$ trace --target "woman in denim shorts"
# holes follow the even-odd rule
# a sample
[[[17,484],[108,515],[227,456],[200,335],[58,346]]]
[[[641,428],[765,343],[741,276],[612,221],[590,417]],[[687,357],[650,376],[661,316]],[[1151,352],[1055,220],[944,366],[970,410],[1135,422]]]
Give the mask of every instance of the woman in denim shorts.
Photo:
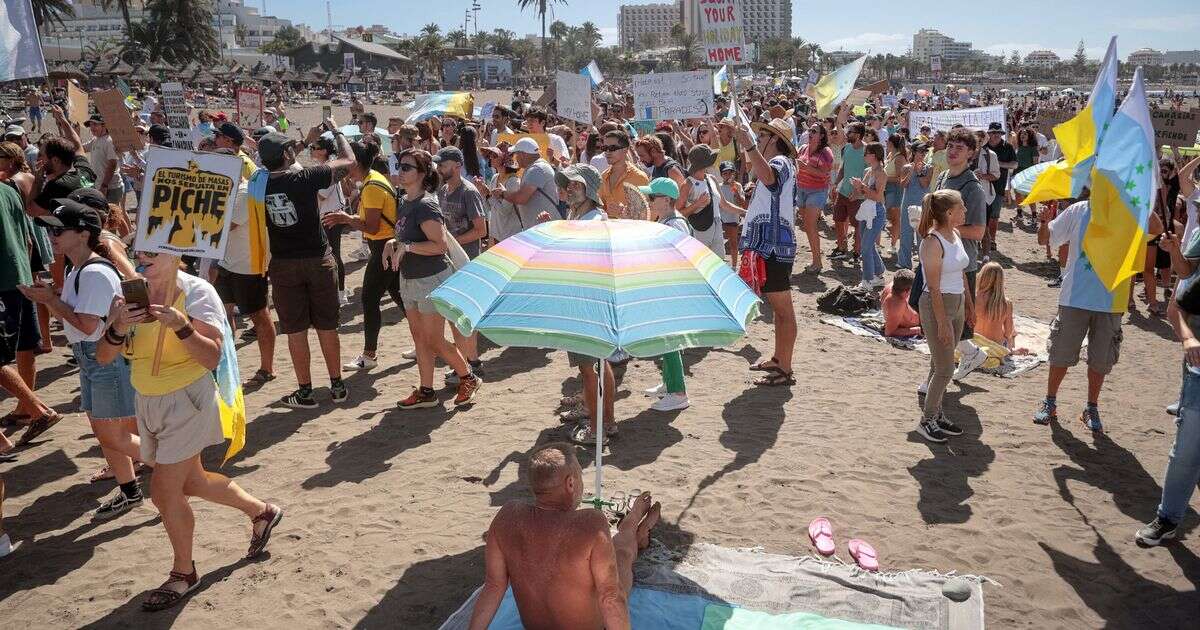
[[[113,518],[141,504],[144,500],[135,476],[134,461],[140,457],[135,414],[135,401],[127,362],[123,358],[102,366],[96,359],[96,347],[106,328],[106,321],[114,299],[120,293],[120,277],[111,261],[107,260],[107,245],[100,241],[101,215],[97,209],[84,202],[58,198],[60,206],[50,214],[35,220],[47,228],[56,250],[71,260],[73,269],[66,277],[59,296],[52,287],[39,285],[22,289],[29,298],[45,305],[56,316],[62,319],[65,333],[79,367],[81,408],[87,415],[106,459],[108,471],[101,471],[93,479],[115,478],[120,489],[96,510],[97,519]]]

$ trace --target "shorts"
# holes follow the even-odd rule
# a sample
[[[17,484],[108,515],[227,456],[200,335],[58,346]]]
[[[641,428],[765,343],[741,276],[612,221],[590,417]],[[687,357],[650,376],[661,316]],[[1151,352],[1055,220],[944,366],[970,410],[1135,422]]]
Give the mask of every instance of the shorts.
[[[221,299],[224,304],[235,304],[241,316],[249,316],[267,307],[268,281],[264,276],[252,274],[240,274],[218,266],[216,281],[214,285]]]
[[[848,196],[839,194],[838,198],[834,206],[833,218],[836,223],[844,223],[849,221],[850,217],[854,216],[861,204],[861,200],[851,200]]]
[[[898,208],[901,204],[903,193],[903,188],[899,183],[887,182],[884,194],[884,204],[885,208]]]
[[[761,293],[767,293],[789,291],[791,288],[791,280],[793,261],[781,261],[772,257],[764,260],[765,266],[765,279],[761,288]]]
[[[0,366],[7,365],[15,361],[15,353],[36,350],[42,343],[34,304],[17,290],[13,290],[0,291]]]
[[[340,311],[336,262],[330,253],[322,258],[272,259],[269,268],[269,276],[281,332],[287,334],[303,332],[311,327],[317,330],[337,330]]]
[[[42,109],[38,106],[29,106],[29,116],[31,120],[35,120],[39,121],[43,119],[43,114]]]
[[[135,416],[135,393],[131,385],[129,365],[124,357],[119,355],[107,366],[96,361],[96,352],[97,342],[83,341],[71,345],[72,352],[79,366],[81,410],[88,413],[91,419],[99,420],[131,418]]]
[[[1088,343],[1087,364],[1091,371],[1104,375],[1108,374],[1119,359],[1120,347],[1123,337],[1121,329],[1122,314],[1102,312],[1059,305],[1058,314],[1051,323],[1048,347],[1049,363],[1052,367],[1071,367],[1078,363],[1081,346],[1086,335]]]
[[[795,193],[794,206],[798,208],[806,208],[823,209],[828,201],[828,188],[814,189],[809,189],[797,187]]]
[[[1154,265],[1155,270],[1169,269],[1171,266],[1170,254],[1161,247],[1157,246],[1160,239],[1158,236],[1147,245],[1156,246]]]
[[[136,411],[141,457],[146,463],[172,464],[181,462],[200,453],[204,448],[224,442],[220,418],[220,412],[215,382],[211,374],[206,373],[183,389],[160,396],[149,396],[137,395],[136,400]]]
[[[995,221],[999,220],[1002,206],[1003,198],[1002,194],[997,194],[992,202],[988,203],[986,208],[987,218],[988,221]]]
[[[449,267],[431,276],[421,278],[409,279],[405,278],[401,275],[399,282],[399,290],[405,311],[414,310],[423,314],[439,314],[429,296],[439,285],[454,273],[454,269]]]

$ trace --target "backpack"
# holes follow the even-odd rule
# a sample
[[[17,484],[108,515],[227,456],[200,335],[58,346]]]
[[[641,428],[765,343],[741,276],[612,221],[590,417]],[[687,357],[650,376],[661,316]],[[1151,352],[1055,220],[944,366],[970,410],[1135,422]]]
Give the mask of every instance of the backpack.
[[[710,198],[708,205],[704,208],[687,217],[687,220],[695,232],[705,232],[712,228],[715,221],[716,207],[717,199],[720,199],[720,192],[713,190],[709,176],[706,175],[703,181],[708,190]]]

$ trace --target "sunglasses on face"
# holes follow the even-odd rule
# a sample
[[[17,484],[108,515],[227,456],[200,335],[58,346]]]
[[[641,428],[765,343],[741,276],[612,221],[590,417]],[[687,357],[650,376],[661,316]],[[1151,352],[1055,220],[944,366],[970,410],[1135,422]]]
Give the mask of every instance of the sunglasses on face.
[[[139,256],[148,259],[153,259],[157,258],[159,254],[156,252],[138,251],[137,254]]]
[[[628,147],[617,145],[605,145],[604,150],[606,153],[610,153],[622,150]]]
[[[70,230],[70,228],[62,227],[47,227],[47,232],[53,236],[57,237]]]
[[[400,171],[406,173],[419,170],[419,168],[415,165],[407,163],[399,163],[398,167]]]

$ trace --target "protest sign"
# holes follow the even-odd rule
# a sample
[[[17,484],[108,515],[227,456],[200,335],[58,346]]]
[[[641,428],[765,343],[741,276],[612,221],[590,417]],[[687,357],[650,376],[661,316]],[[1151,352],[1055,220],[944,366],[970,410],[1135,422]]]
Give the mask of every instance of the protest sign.
[[[894,108],[898,106],[899,102],[899,96],[892,94],[884,94],[882,97],[882,103],[884,107],[890,108]]]
[[[47,76],[47,71],[32,6],[31,0],[3,0],[3,8],[6,13],[3,34],[0,38],[0,81],[8,81]]]
[[[550,84],[543,92],[543,93],[535,103],[536,106],[545,108],[555,101],[557,90],[555,84]]]
[[[161,84],[162,103],[170,131],[170,143],[174,148],[191,150],[195,148],[189,119],[189,110],[185,98],[184,86],[178,82],[166,82]]]
[[[508,143],[510,147],[516,144],[518,140],[528,137],[533,139],[537,142],[541,156],[548,160],[550,159],[549,140],[548,134],[544,133],[531,134],[527,133],[506,133],[502,134],[498,134],[496,140],[497,145],[503,142]]]
[[[1200,130],[1200,110],[1192,110],[1188,111],[1165,109],[1156,109],[1150,111],[1155,137],[1155,144],[1182,147],[1191,147],[1197,143],[1197,134]]]
[[[631,89],[633,93],[635,111],[639,118],[658,120],[705,117],[711,115],[713,108],[712,75],[711,71],[702,71],[632,75]]]
[[[696,0],[700,22],[701,40],[707,64],[711,66],[738,65],[749,62],[746,52],[740,0]]]
[[[652,120],[637,119],[635,120],[629,120],[628,123],[639,137],[642,136],[654,133],[656,125],[656,121]]]
[[[135,129],[124,97],[118,89],[113,88],[93,94],[93,99],[98,113],[103,117],[107,129],[113,140],[114,146],[120,152],[141,150],[145,145]]]
[[[884,93],[890,89],[890,84],[888,80],[885,79],[860,88],[867,91],[872,95]]]
[[[972,129],[987,129],[990,123],[999,122],[1006,131],[1006,124],[1005,107],[1000,105],[986,107],[940,111],[909,111],[909,126],[910,134],[914,137],[918,134],[921,127],[927,125],[934,131],[948,131],[955,125],[960,125]]]
[[[1039,131],[1049,139],[1054,139],[1053,127],[1063,123],[1074,117],[1078,113],[1072,108],[1053,108],[1048,107],[1039,109],[1036,121],[1039,126]]]
[[[89,117],[89,100],[86,92],[80,88],[72,81],[66,81],[68,113],[68,120],[74,123],[83,124]]]
[[[483,120],[490,120],[496,106],[496,101],[486,101],[480,110],[480,118]]]
[[[591,79],[585,75],[556,71],[556,110],[559,116],[567,119],[586,124],[591,124],[592,120],[591,97]]]
[[[852,109],[852,114],[856,116],[868,116],[868,111],[866,105],[855,105]]]
[[[871,95],[869,91],[856,89],[851,92],[844,102],[849,105],[856,107],[861,106],[865,106]]]
[[[178,256],[186,255],[219,260],[224,256],[243,162],[238,156],[155,147],[151,147],[146,154],[146,169],[138,215],[136,239],[139,251],[155,252]]]
[[[262,124],[264,103],[261,89],[256,88],[238,88],[237,93],[236,103],[239,126],[250,129],[259,128]]]

